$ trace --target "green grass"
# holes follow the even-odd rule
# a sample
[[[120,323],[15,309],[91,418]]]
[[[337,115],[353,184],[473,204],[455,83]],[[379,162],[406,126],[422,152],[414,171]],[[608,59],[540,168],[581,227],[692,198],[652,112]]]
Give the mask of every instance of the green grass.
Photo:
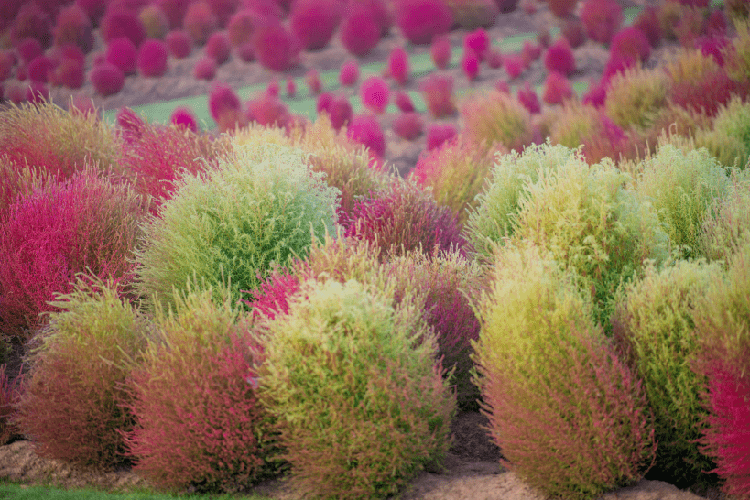
[[[10,482],[7,478],[0,478],[0,499],[27,500],[96,500],[100,499],[115,500],[170,500],[174,499],[187,500],[270,500],[270,497],[254,495],[204,494],[197,494],[175,495],[154,493],[142,488],[126,493],[110,493],[90,488],[84,489],[74,489],[68,490],[53,486],[45,485],[36,485],[32,486]]]

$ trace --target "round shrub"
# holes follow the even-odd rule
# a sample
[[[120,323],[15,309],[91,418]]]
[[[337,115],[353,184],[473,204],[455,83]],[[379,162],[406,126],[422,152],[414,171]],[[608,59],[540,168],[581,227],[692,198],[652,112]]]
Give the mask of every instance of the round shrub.
[[[247,102],[245,116],[248,122],[254,122],[264,126],[277,127],[285,127],[289,119],[289,112],[287,106],[277,97],[266,92],[261,94],[260,96]]]
[[[586,0],[581,10],[580,17],[586,31],[587,36],[592,40],[604,44],[609,44],[622,23],[623,19],[622,8],[618,2],[614,0]]]
[[[611,54],[616,57],[629,58],[642,62],[648,61],[651,51],[651,46],[648,39],[642,30],[631,26],[622,29],[615,34],[612,40],[611,47]]]
[[[252,9],[246,8],[240,8],[230,19],[227,29],[230,42],[234,47],[239,47],[252,41],[252,35],[255,25],[258,20],[258,13]]]
[[[319,72],[313,68],[310,68],[306,74],[305,79],[311,95],[318,94],[322,91],[322,83],[320,77]]]
[[[297,63],[299,47],[292,34],[280,23],[274,22],[265,24],[256,28],[253,35],[253,45],[256,59],[265,68],[274,71],[284,71],[293,65]]]
[[[50,315],[50,326],[33,358],[30,372],[26,375],[27,385],[19,406],[18,420],[23,433],[33,439],[40,456],[62,460],[79,465],[109,470],[128,461],[122,433],[130,431],[134,423],[131,415],[120,406],[129,403],[130,397],[122,386],[134,363],[138,361],[147,333],[147,322],[120,296],[122,289],[112,281],[104,281],[84,275],[79,277],[69,293],[58,295],[53,304],[57,310]]]
[[[468,47],[475,52],[479,62],[485,61],[486,59],[487,52],[490,48],[491,42],[487,33],[483,28],[479,28],[466,34],[463,40],[463,44],[464,52]]]
[[[169,20],[166,14],[158,4],[152,3],[142,8],[139,13],[139,17],[144,27],[147,38],[152,38],[163,39],[169,31],[170,25]]]
[[[140,47],[141,43],[146,39],[146,33],[142,23],[135,12],[123,9],[109,9],[102,20],[100,28],[101,35],[106,44],[117,38],[125,37],[129,38],[136,47]]]
[[[668,234],[672,251],[677,253],[682,258],[688,259],[700,257],[700,244],[701,232],[708,209],[714,200],[723,198],[728,190],[730,183],[723,166],[704,149],[693,149],[686,153],[671,144],[662,144],[654,154],[642,161],[638,169],[639,173],[635,183],[635,191],[646,200],[650,202],[656,211],[663,229]]]
[[[480,27],[488,27],[493,26],[499,12],[498,4],[493,0],[445,0],[446,5],[451,9],[455,25],[467,30],[471,30]]]
[[[507,73],[511,80],[513,80],[517,78],[528,68],[528,64],[521,54],[507,54],[503,56],[503,65]]]
[[[576,70],[576,65],[569,41],[564,37],[560,37],[554,44],[549,47],[545,54],[544,62],[546,69],[550,72],[556,71],[567,76]]]
[[[333,232],[339,190],[330,187],[324,182],[322,174],[311,171],[303,153],[284,146],[248,144],[219,159],[217,166],[195,176],[186,174],[177,180],[174,195],[160,207],[158,217],[151,217],[145,227],[144,245],[137,253],[139,288],[151,303],[170,303],[172,288],[183,289],[188,281],[196,277],[202,286],[212,286],[216,298],[222,288],[229,288],[234,302],[240,298],[240,290],[255,289],[262,278],[270,272],[273,262],[284,266],[292,256],[305,254],[313,236],[320,239],[326,230]]]
[[[409,174],[409,178],[415,180],[422,188],[430,188],[435,199],[440,205],[447,206],[457,215],[459,221],[462,225],[468,218],[468,210],[477,206],[476,196],[480,193],[493,165],[493,151],[485,153],[485,147],[477,147],[460,134],[455,140],[447,141],[434,150],[421,154],[414,169]]]
[[[347,136],[356,142],[367,147],[371,153],[380,158],[385,157],[386,147],[385,135],[377,118],[371,115],[363,115],[359,114],[353,116],[347,129]]]
[[[204,0],[199,0],[190,4],[184,16],[182,23],[182,27],[188,34],[195,45],[201,46],[205,44],[210,36],[218,27],[218,21],[208,2]]]
[[[125,75],[135,74],[136,70],[136,65],[138,54],[137,48],[129,38],[122,37],[111,40],[107,45],[105,52],[105,60],[119,68]]]
[[[163,76],[166,72],[168,68],[168,56],[166,44],[162,41],[157,39],[148,39],[139,47],[136,63],[138,71],[141,76],[156,78]]]
[[[571,48],[574,49],[581,47],[586,41],[586,37],[583,25],[579,18],[567,18],[562,24],[560,33],[562,37],[567,39]]]
[[[27,67],[27,79],[32,82],[48,83],[48,75],[54,68],[54,63],[49,57],[42,55],[31,61]]]
[[[744,102],[739,96],[735,96],[725,105],[720,107],[710,126],[700,128],[696,134],[696,147],[706,147],[726,168],[750,169],[750,102]]]
[[[696,335],[695,325],[692,316],[712,281],[720,278],[723,271],[720,266],[680,260],[658,271],[653,265],[648,267],[643,278],[626,286],[619,295],[613,318],[613,336],[622,349],[629,364],[641,380],[650,406],[655,416],[656,439],[658,443],[656,464],[651,476],[683,488],[696,484],[710,482],[704,473],[714,469],[715,464],[698,449],[706,414],[699,395],[707,380],[695,375],[691,368],[700,355],[700,342]]]
[[[85,78],[84,69],[84,64],[77,59],[73,58],[63,57],[48,77],[51,85],[56,86],[64,86],[70,89],[78,89],[82,87]]]
[[[638,482],[652,464],[656,450],[653,422],[641,384],[627,366],[619,360],[615,350],[592,319],[592,304],[585,291],[578,286],[576,273],[563,267],[532,243],[500,250],[494,262],[491,290],[483,296],[479,306],[482,322],[479,340],[475,344],[476,383],[482,391],[484,412],[489,418],[491,435],[503,452],[503,464],[513,470],[528,484],[546,496],[570,499],[591,499],[616,488]]]
[[[61,9],[55,22],[54,35],[54,45],[59,47],[68,44],[73,44],[77,46],[85,53],[90,52],[93,47],[94,41],[91,20],[79,5],[74,3]]]
[[[441,0],[402,0],[396,4],[396,24],[407,39],[415,45],[423,45],[430,44],[435,36],[447,33],[453,24],[453,15],[451,9]]]
[[[352,121],[353,117],[353,109],[349,99],[345,96],[341,96],[337,97],[334,97],[328,108],[332,127],[337,131],[341,130],[346,125]]]
[[[350,238],[368,241],[382,250],[383,255],[401,255],[420,248],[425,252],[433,255],[455,251],[465,254],[467,244],[463,237],[455,214],[447,207],[438,205],[433,196],[412,181],[394,180],[388,187],[361,200],[355,201],[350,220],[343,222],[346,229],[344,235]]]
[[[443,75],[434,73],[422,79],[419,83],[419,89],[430,113],[435,118],[440,118],[454,115],[456,111],[453,94],[453,77],[450,75]]]
[[[465,48],[461,61],[461,67],[463,72],[466,76],[469,81],[471,82],[475,80],[479,72],[479,60],[475,52],[470,48]]]
[[[651,47],[656,47],[659,43],[662,37],[662,31],[658,16],[658,10],[656,6],[650,5],[644,8],[638,15],[633,22],[632,26],[642,31],[642,32],[646,37]]]
[[[44,49],[48,48],[51,44],[52,40],[52,24],[49,14],[42,9],[37,2],[26,2],[21,6],[16,15],[9,33],[11,42],[17,42],[26,38],[34,38],[38,40]]]
[[[441,146],[445,142],[450,140],[457,136],[458,130],[451,124],[433,124],[429,126],[427,133],[426,147],[428,151],[430,151]]]
[[[303,49],[310,50],[318,50],[326,47],[330,41],[341,20],[342,14],[342,3],[338,0],[296,0],[289,15],[291,32],[297,37],[301,44]]]
[[[356,83],[359,78],[359,67],[356,60],[347,60],[342,64],[340,72],[340,81],[342,85],[348,87],[352,86]]]
[[[260,375],[260,398],[280,423],[279,443],[286,449],[283,457],[292,465],[292,483],[297,491],[318,497],[355,498],[379,496],[395,493],[429,461],[442,459],[448,447],[449,425],[455,409],[455,399],[434,363],[437,346],[419,312],[405,304],[391,306],[392,299],[381,292],[352,280],[343,284],[330,280],[324,283],[308,282],[301,292],[307,299],[292,298],[288,315],[279,315],[269,323],[269,338]]]
[[[635,68],[613,75],[607,91],[604,107],[608,116],[620,127],[627,128],[632,125],[642,130],[647,129],[657,117],[657,113],[666,105],[668,86],[668,77],[662,69],[658,68],[651,70]]]
[[[509,150],[521,150],[532,142],[532,130],[530,113],[519,101],[507,94],[493,90],[488,93],[474,96],[465,101],[460,109],[464,125],[464,133],[477,144],[485,142],[489,145],[500,143]]]
[[[406,140],[411,141],[422,135],[424,127],[424,121],[420,113],[410,112],[406,112],[398,115],[393,121],[392,127],[395,134],[399,137]]]
[[[200,80],[205,80],[209,81],[214,79],[216,72],[216,60],[210,57],[204,57],[197,61],[193,69],[193,78]]]
[[[384,113],[389,103],[390,93],[388,85],[386,81],[380,77],[372,76],[363,81],[360,87],[360,93],[362,102],[368,109],[377,114]]]
[[[409,65],[408,54],[404,48],[400,46],[397,46],[392,49],[388,57],[387,66],[388,75],[401,85],[405,85],[409,79]]]
[[[212,86],[208,102],[211,115],[214,121],[225,128],[234,128],[234,125],[241,115],[241,103],[239,98],[233,89],[229,85],[219,82],[215,82]]]
[[[699,253],[711,261],[719,261],[727,266],[732,256],[736,253],[750,233],[750,170],[746,169],[740,174],[735,172],[731,178],[731,184],[724,197],[714,201],[710,207],[704,219],[700,239]]]
[[[181,106],[174,109],[174,110],[170,117],[170,124],[190,130],[192,132],[198,132],[199,126],[195,115],[192,109],[188,107]]]
[[[205,47],[205,54],[209,57],[214,59],[219,66],[224,63],[229,59],[231,52],[231,46],[225,31],[212,33],[208,40]]]
[[[45,319],[40,313],[52,310],[48,304],[57,292],[66,293],[71,290],[70,282],[75,274],[89,269],[96,276],[128,281],[132,279],[133,267],[131,260],[140,231],[138,225],[145,214],[143,201],[127,184],[114,184],[108,180],[99,178],[96,171],[89,168],[67,180],[49,184],[25,197],[19,198],[7,210],[8,218],[0,227],[0,250],[4,256],[4,265],[0,271],[0,288],[5,293],[0,308],[2,320],[20,338],[28,337]]]
[[[448,68],[451,60],[451,54],[452,48],[450,38],[447,34],[443,34],[434,37],[431,42],[430,49],[430,56],[437,69],[443,70]]]
[[[221,304],[214,304],[211,289],[200,292],[189,292],[175,298],[175,308],[168,313],[160,308],[156,310],[155,323],[156,333],[148,342],[143,354],[143,361],[130,375],[127,386],[133,398],[129,406],[136,425],[127,438],[128,454],[136,460],[134,470],[161,489],[178,493],[190,490],[201,492],[231,492],[245,488],[274,472],[273,457],[276,452],[270,421],[256,394],[257,382],[256,364],[262,363],[262,353],[250,321],[243,319],[227,297]]]
[[[541,112],[541,108],[536,90],[531,87],[527,80],[523,88],[519,88],[517,91],[517,100],[532,114],[538,114]]]
[[[400,90],[395,92],[394,97],[394,102],[398,108],[402,113],[414,113],[416,110],[407,91]]]
[[[543,101],[548,104],[561,104],[570,99],[573,95],[572,86],[569,79],[564,75],[556,71],[551,71],[546,78],[544,90],[542,97]]]
[[[348,52],[357,57],[362,57],[371,51],[377,44],[381,37],[382,27],[373,16],[371,11],[367,6],[358,3],[351,5],[351,9],[342,22],[340,29],[340,35],[342,44]]]
[[[183,30],[171,30],[166,36],[165,41],[171,56],[177,59],[182,59],[188,57],[191,51],[191,39],[188,33]]]

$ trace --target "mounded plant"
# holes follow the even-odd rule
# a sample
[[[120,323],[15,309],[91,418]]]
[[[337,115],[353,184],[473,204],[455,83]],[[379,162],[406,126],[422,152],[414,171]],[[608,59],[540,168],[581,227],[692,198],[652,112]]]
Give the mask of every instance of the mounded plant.
[[[213,288],[216,300],[222,287],[229,287],[234,301],[240,298],[240,290],[257,288],[261,278],[269,273],[273,262],[284,266],[292,256],[304,256],[314,236],[320,238],[326,230],[332,231],[340,192],[325,183],[323,174],[311,170],[302,151],[279,145],[247,144],[234,147],[231,153],[219,159],[218,165],[195,175],[185,175],[176,180],[174,196],[161,206],[157,216],[151,216],[144,226],[145,236],[143,244],[137,253],[139,289],[152,303],[170,304],[172,288],[182,289],[190,278],[195,277]]]
[[[446,3],[441,0],[401,0],[396,5],[396,24],[404,36],[414,45],[426,45],[431,43],[434,37],[447,33],[453,24],[453,13]]]
[[[393,306],[391,293],[351,280],[342,283],[329,279],[325,282],[309,281],[291,301],[288,315],[279,315],[268,323],[268,340],[265,344],[265,360],[259,374],[261,400],[278,421],[279,443],[284,449],[282,456],[291,465],[291,484],[303,496],[319,498],[356,498],[384,496],[398,492],[425,464],[441,461],[449,445],[450,423],[455,409],[455,399],[435,362],[437,347],[434,336],[413,303],[405,301]]]
[[[509,150],[522,150],[532,142],[533,136],[530,113],[519,101],[507,94],[494,90],[489,92],[470,96],[462,103],[460,111],[464,126],[464,134],[476,143],[484,141],[488,144],[501,144]]]
[[[623,353],[623,357],[643,382],[643,387],[655,418],[656,439],[658,443],[655,468],[651,472],[651,477],[674,484],[683,489],[698,483],[708,484],[717,480],[705,474],[715,468],[715,464],[701,452],[699,445],[707,413],[703,407],[700,394],[707,381],[693,372],[690,366],[700,357],[700,344],[693,317],[712,281],[721,280],[723,271],[721,266],[700,261],[691,262],[680,260],[660,269],[648,265],[642,278],[626,286],[618,296],[613,317],[613,336]]]
[[[453,77],[450,75],[443,75],[434,73],[419,81],[419,89],[426,103],[429,112],[435,118],[439,118],[453,115],[456,110],[453,94]]]
[[[657,149],[656,153],[646,158],[639,169],[640,173],[635,181],[635,191],[652,205],[656,212],[662,227],[669,237],[671,249],[682,258],[695,258],[700,256],[700,242],[703,223],[710,205],[718,198],[723,198],[729,188],[730,182],[722,165],[704,149],[694,149],[686,153],[670,143],[664,143]]]
[[[275,472],[277,465],[273,459],[277,450],[269,416],[257,396],[257,367],[263,360],[263,351],[251,319],[244,316],[227,294],[219,305],[213,301],[211,289],[192,291],[175,293],[174,307],[167,310],[157,307],[154,319],[154,332],[143,351],[142,360],[129,375],[126,387],[131,398],[127,409],[132,413],[135,423],[126,440],[128,453],[136,462],[134,470],[162,489],[170,491],[227,492],[238,491]]]
[[[730,168],[734,167],[747,170],[750,165],[750,102],[744,101],[738,96],[734,96],[725,106],[721,106],[710,125],[702,127],[694,134],[697,147],[705,147],[726,167]]]
[[[409,174],[409,178],[414,179],[422,188],[431,188],[433,196],[438,203],[448,207],[457,215],[460,222],[465,223],[469,216],[469,210],[475,208],[478,204],[477,196],[482,190],[493,164],[493,159],[499,150],[503,152],[502,147],[488,150],[484,147],[478,147],[460,134],[456,139],[445,143],[440,148],[421,154],[416,166]]]
[[[0,150],[11,161],[20,166],[27,166],[45,170],[58,179],[68,178],[87,164],[96,166],[103,171],[117,166],[119,146],[110,126],[106,122],[98,120],[96,116],[71,113],[51,103],[8,105],[0,114]]]
[[[608,116],[620,127],[627,128],[632,125],[642,130],[648,129],[656,119],[659,113],[667,104],[669,77],[661,68],[652,69],[632,68],[617,73],[611,78],[605,99],[604,108]]]
[[[724,196],[715,200],[710,206],[704,219],[699,242],[699,251],[710,261],[721,261],[725,266],[729,264],[730,257],[741,248],[744,242],[750,240],[750,170],[734,171],[731,176],[731,183]]]
[[[70,293],[58,295],[52,304],[57,311],[50,314],[50,326],[36,339],[37,347],[33,352],[30,372],[26,376],[25,392],[20,401],[17,420],[22,433],[35,442],[37,452],[42,456],[66,461],[79,465],[109,470],[128,461],[123,433],[132,430],[134,417],[122,406],[129,402],[129,396],[122,385],[144,347],[148,329],[145,319],[121,296],[123,289],[113,280],[104,281],[89,275],[79,275]]]
[[[481,324],[479,340],[474,343],[475,381],[482,391],[484,412],[489,418],[491,435],[503,452],[503,463],[546,496],[570,499],[591,499],[616,488],[637,482],[653,463],[656,447],[653,424],[643,389],[631,370],[618,359],[614,348],[593,320],[591,300],[572,269],[564,269],[543,249],[527,241],[516,247],[505,247],[497,252],[490,291],[483,295],[478,307]]]
[[[89,167],[70,179],[47,184],[24,197],[20,197],[6,209],[7,219],[0,222],[0,253],[3,257],[4,266],[0,266],[0,287],[3,291],[3,299],[0,305],[0,323],[4,331],[22,339],[28,338],[46,319],[39,314],[55,309],[47,303],[54,299],[55,293],[70,293],[75,274],[87,271],[103,279],[132,281],[134,268],[132,260],[140,231],[138,225],[146,213],[146,202],[126,183],[115,183],[108,178],[100,178],[94,167]]]

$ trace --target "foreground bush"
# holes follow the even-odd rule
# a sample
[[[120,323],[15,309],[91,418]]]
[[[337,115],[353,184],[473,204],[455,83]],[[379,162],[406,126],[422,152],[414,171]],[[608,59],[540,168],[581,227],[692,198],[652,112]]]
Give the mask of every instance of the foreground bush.
[[[324,283],[310,282],[303,291],[307,299],[292,299],[288,315],[280,315],[270,323],[265,362],[260,369],[260,392],[262,400],[278,420],[279,440],[286,452],[281,456],[291,464],[291,484],[304,496],[322,498],[364,498],[383,497],[395,493],[427,463],[441,460],[449,445],[449,429],[454,410],[455,400],[434,361],[437,345],[418,311],[406,301],[394,308],[386,294],[352,280],[343,283],[330,280]]]
[[[563,267],[573,269],[582,277],[582,285],[591,294],[594,305],[594,320],[610,331],[609,319],[613,305],[613,295],[621,283],[635,277],[647,259],[663,260],[667,258],[668,239],[659,224],[656,214],[649,204],[640,202],[634,192],[624,189],[630,177],[616,169],[610,160],[589,166],[577,151],[568,161],[558,166],[540,170],[536,181],[527,180],[523,186],[525,196],[520,199],[515,231],[510,240],[515,243],[527,240],[541,246]]]
[[[129,303],[119,297],[123,290],[112,281],[104,281],[80,274],[73,289],[69,294],[58,296],[53,305],[60,310],[50,314],[50,326],[42,335],[39,346],[34,353],[25,392],[19,406],[18,422],[23,434],[34,441],[40,456],[68,461],[79,465],[107,469],[128,461],[122,433],[132,429],[134,419],[123,406],[127,404],[129,397],[122,385],[132,366],[138,360],[146,338],[147,324]]]
[[[696,262],[679,261],[658,271],[655,267],[648,267],[642,279],[627,286],[619,298],[613,318],[613,335],[626,355],[630,365],[641,380],[651,408],[655,416],[656,439],[658,443],[656,465],[649,476],[685,488],[698,483],[709,484],[713,479],[703,474],[716,467],[700,450],[698,442],[705,428],[704,421],[706,414],[700,399],[700,393],[706,381],[704,377],[698,377],[691,370],[691,366],[700,356],[700,343],[693,318],[700,301],[713,281],[722,279],[722,267]]]
[[[133,398],[129,408],[135,419],[135,427],[127,437],[128,454],[136,460],[134,470],[162,489],[180,493],[191,489],[201,492],[233,492],[245,488],[276,469],[272,460],[275,448],[267,414],[256,398],[257,380],[256,365],[262,362],[262,351],[254,336],[251,322],[241,318],[237,308],[226,299],[218,306],[212,301],[212,293],[209,289],[175,296],[175,309],[166,312],[160,307],[156,309],[155,322],[156,334],[150,339],[143,355],[143,362],[134,369],[128,380],[128,388]]]
[[[672,144],[665,143],[660,146],[655,154],[645,159],[641,167],[641,172],[635,183],[635,189],[637,193],[652,204],[665,231],[669,237],[672,250],[682,258],[691,258],[700,256],[700,246],[701,228],[709,206],[718,198],[723,198],[729,186],[729,181],[723,167],[704,149],[695,149],[685,153]]]
[[[3,291],[3,299],[0,303],[0,327],[7,333],[21,337],[28,337],[36,327],[44,323],[39,314],[54,309],[48,304],[56,292],[67,293],[71,291],[75,274],[88,270],[96,276],[128,281],[133,279],[133,258],[137,239],[140,234],[138,225],[145,215],[145,207],[141,198],[126,184],[115,184],[108,179],[99,177],[99,173],[93,168],[87,168],[66,181],[51,183],[23,198],[19,198],[8,209],[6,222],[0,224],[0,251],[4,265],[0,267],[0,287]]]
[[[27,166],[45,170],[51,175],[59,179],[69,178],[77,171],[88,165],[96,166],[102,171],[117,167],[119,150],[115,136],[109,126],[105,122],[99,121],[95,114],[70,113],[51,103],[39,103],[35,104],[12,105],[0,111],[0,155],[4,155],[20,167]]]
[[[540,255],[540,249],[532,245],[519,248],[504,248],[498,252],[491,291],[483,297],[480,307],[482,327],[474,358],[477,368],[476,384],[481,388],[493,438],[503,452],[504,462],[526,482],[549,496],[570,499],[587,499],[639,480],[652,463],[655,452],[654,432],[644,392],[632,373],[617,357],[612,347],[592,320],[592,304],[587,294],[581,292],[574,272],[562,270],[554,261]]]
[[[44,187],[50,183],[55,182],[55,178],[46,170],[33,167],[29,167],[24,163],[20,163],[5,156],[0,155],[0,221],[5,217],[9,208],[18,198],[31,194],[35,189],[39,189]]]
[[[701,253],[710,261],[720,261],[726,266],[731,258],[742,246],[745,241],[750,241],[750,170],[745,170],[741,172],[732,172],[731,183],[726,193],[722,198],[718,198],[711,204],[703,221],[699,247]]]
[[[747,458],[750,451],[750,414],[746,400],[750,394],[750,335],[750,309],[747,304],[750,293],[750,243],[746,242],[730,260],[725,280],[714,280],[695,316],[696,334],[701,340],[701,360],[694,365],[698,374],[708,378],[707,389],[703,395],[705,405],[709,413],[702,442],[705,452],[716,461],[717,467],[714,471],[725,481],[723,487],[726,493],[741,498],[750,498],[750,477]]]
[[[218,302],[223,286],[231,288],[233,301],[240,299],[240,290],[254,289],[271,270],[273,262],[284,266],[293,255],[304,256],[314,236],[321,239],[326,230],[331,231],[335,220],[337,190],[326,185],[322,174],[313,172],[305,162],[304,153],[268,143],[265,147],[237,146],[232,154],[220,159],[219,165],[195,176],[185,175],[179,179],[173,197],[161,206],[158,217],[151,217],[145,228],[145,243],[137,255],[140,291],[153,303],[160,300],[163,305],[172,303],[172,288],[183,289],[186,283],[195,277],[207,286],[211,286]]]

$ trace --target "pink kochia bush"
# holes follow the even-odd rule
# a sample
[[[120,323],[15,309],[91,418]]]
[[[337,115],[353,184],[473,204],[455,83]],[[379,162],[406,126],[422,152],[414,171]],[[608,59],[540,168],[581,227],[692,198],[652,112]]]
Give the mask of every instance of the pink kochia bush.
[[[274,71],[284,71],[298,62],[299,50],[299,44],[293,36],[284,25],[279,22],[269,22],[257,27],[253,35],[253,45],[256,59],[265,68]]]
[[[416,110],[407,91],[400,90],[395,93],[394,98],[394,102],[401,112],[406,113],[411,113],[416,111]]]
[[[450,116],[456,113],[456,109],[453,98],[453,77],[449,75],[432,74],[419,82],[419,89],[422,94],[431,115],[435,118],[440,118]]]
[[[54,30],[54,46],[62,46],[68,44],[74,44],[79,47],[84,53],[88,53],[93,47],[94,40],[92,32],[92,24],[89,17],[78,4],[73,3],[60,11],[56,20],[56,24]]]
[[[586,31],[587,36],[592,40],[604,44],[609,44],[622,23],[623,19],[622,8],[618,2],[614,0],[586,0],[581,11],[580,17]]]
[[[612,40],[611,47],[611,57],[630,58],[644,63],[649,58],[651,51],[651,47],[648,39],[644,33],[639,29],[631,26],[622,29],[615,34]]]
[[[209,57],[203,57],[197,61],[193,69],[193,77],[198,80],[207,80],[209,81],[214,79],[216,72],[216,67],[217,63],[213,58]]]
[[[209,37],[218,27],[218,20],[213,12],[209,3],[204,0],[198,0],[190,5],[183,19],[182,26],[196,45],[201,46],[205,44]]]
[[[371,155],[380,158],[385,157],[386,147],[385,135],[377,118],[371,115],[354,115],[347,130],[347,136],[356,142],[365,146],[369,149]]]
[[[365,4],[357,3],[348,5],[351,9],[342,22],[340,29],[340,35],[342,44],[347,51],[355,56],[360,57],[365,55],[376,46],[381,37],[382,31],[382,27],[373,16],[372,9]]]
[[[424,121],[421,114],[413,112],[405,112],[397,116],[394,120],[392,125],[394,132],[398,137],[411,141],[422,135],[424,127]]]
[[[198,131],[199,127],[196,116],[190,107],[176,107],[170,118],[170,124],[189,130],[194,133]]]
[[[517,92],[517,98],[526,108],[531,114],[536,114],[540,113],[541,109],[537,93],[535,89],[531,88],[530,83],[526,81],[524,88],[519,88]]]
[[[405,85],[409,79],[409,65],[408,54],[404,48],[400,46],[393,49],[389,55],[387,66],[387,74],[392,78],[400,85]]]
[[[438,205],[430,193],[424,190],[412,181],[395,180],[387,189],[373,194],[370,198],[356,201],[350,219],[344,222],[346,228],[344,236],[368,241],[381,249],[383,255],[401,255],[421,247],[423,251],[432,255],[453,251],[464,252],[464,248],[467,244],[462,235],[456,216],[449,208]]]
[[[135,417],[135,426],[126,440],[130,456],[136,460],[134,470],[162,489],[177,493],[191,489],[200,492],[231,492],[246,488],[273,471],[272,455],[275,450],[269,417],[255,395],[258,384],[256,368],[263,360],[263,349],[253,331],[252,320],[241,317],[228,298],[217,307],[209,290],[201,293],[189,292],[177,299],[175,310],[168,312],[158,309],[155,316],[156,336],[146,347],[141,365],[133,371],[128,379],[132,403],[128,408]]]
[[[359,67],[356,60],[348,60],[343,63],[341,67],[340,74],[340,81],[343,86],[351,87],[356,83],[359,78]]]
[[[572,97],[573,93],[570,81],[562,74],[556,71],[549,72],[549,74],[545,82],[545,87],[543,95],[543,101],[549,104],[560,104]]]
[[[544,61],[546,69],[550,72],[555,71],[567,76],[571,74],[576,68],[575,59],[572,52],[570,44],[566,37],[560,37],[554,44],[549,47],[545,55]]]
[[[168,54],[166,45],[162,40],[154,39],[148,39],[141,45],[139,49],[136,63],[139,74],[142,76],[157,78],[163,76],[166,72],[168,68]]]
[[[131,431],[134,419],[123,406],[130,402],[127,393],[122,386],[133,363],[137,363],[146,337],[147,324],[128,302],[121,298],[122,289],[115,281],[98,279],[80,274],[69,293],[57,296],[53,304],[58,311],[51,314],[49,332],[45,334],[33,356],[25,392],[20,401],[18,418],[21,431],[34,440],[38,455],[108,471],[121,464],[128,462],[122,433]]]
[[[105,60],[110,63],[115,65],[126,75],[130,75],[136,73],[136,63],[138,51],[136,47],[130,39],[126,37],[122,37],[111,40],[108,44],[105,50]]]
[[[426,145],[428,152],[439,147],[446,142],[457,136],[458,132],[456,128],[451,124],[433,124],[428,128]]]
[[[360,85],[360,90],[362,102],[368,109],[377,114],[381,114],[385,112],[389,102],[390,94],[389,88],[387,82],[381,78],[377,77],[369,77]]]
[[[109,9],[102,20],[100,27],[101,35],[106,44],[117,38],[126,37],[130,39],[137,48],[146,38],[146,33],[142,23],[136,13],[128,10],[115,8],[116,9]]]
[[[212,117],[222,131],[230,130],[243,121],[240,99],[232,88],[224,83],[217,82],[213,84],[209,97],[209,109]]]
[[[438,69],[445,69],[449,66],[451,58],[451,52],[452,50],[450,38],[448,34],[444,34],[433,37],[430,48],[430,55],[433,62]]]
[[[206,55],[214,59],[219,66],[224,63],[229,59],[231,52],[231,45],[225,31],[220,31],[212,34],[209,38],[206,44],[205,51]]]
[[[96,92],[105,97],[120,92],[124,86],[125,80],[124,72],[116,66],[108,62],[105,62],[94,66],[90,73],[89,78],[93,85]]]
[[[469,81],[474,81],[479,73],[479,60],[476,54],[473,49],[465,47],[461,62],[461,67],[464,73]]]
[[[453,14],[450,8],[441,0],[401,0],[396,5],[396,23],[403,34],[410,42],[416,45],[423,45],[430,44],[435,36],[447,33],[453,24]]]
[[[289,120],[289,112],[287,106],[277,97],[266,92],[256,98],[249,101],[246,106],[245,117],[248,123],[257,123],[264,126],[275,127],[285,127]]]
[[[291,30],[300,42],[303,48],[307,50],[318,50],[326,47],[331,39],[342,18],[342,3],[338,0],[296,0],[289,17]]]
[[[187,57],[190,55],[192,42],[190,37],[186,31],[182,30],[172,30],[167,34],[165,39],[170,55],[177,59],[182,59]]]
[[[481,27],[465,35],[463,42],[464,51],[468,48],[472,49],[475,53],[480,63],[486,59],[486,54],[490,47],[490,40],[488,35],[484,29]]]
[[[144,203],[131,187],[100,178],[91,167],[65,181],[52,184],[16,201],[8,208],[8,219],[0,227],[0,252],[3,256],[4,264],[0,270],[0,287],[3,291],[3,300],[0,306],[0,317],[23,336],[29,335],[22,330],[36,328],[44,319],[38,314],[52,309],[48,304],[56,292],[69,293],[74,274],[88,270],[98,277],[127,280],[132,279],[134,250],[139,231],[138,225],[145,214]]]

